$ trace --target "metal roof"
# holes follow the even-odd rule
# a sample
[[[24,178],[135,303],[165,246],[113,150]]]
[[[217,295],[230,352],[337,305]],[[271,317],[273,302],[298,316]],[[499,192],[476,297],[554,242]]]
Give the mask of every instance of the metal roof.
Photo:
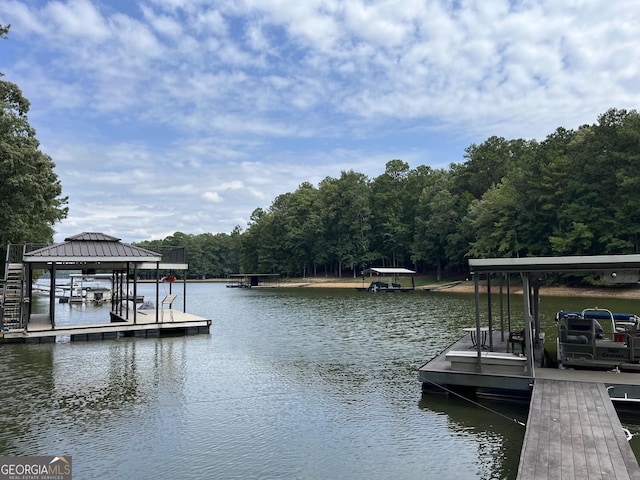
[[[161,254],[145,249],[121,242],[119,238],[100,233],[90,232],[84,232],[74,236],[66,238],[64,242],[55,244],[25,253],[23,262],[30,263],[48,263],[52,262],[73,263],[138,262],[161,262]]]
[[[373,273],[381,275],[394,274],[414,274],[417,272],[404,268],[397,268],[377,267],[374,267],[363,270],[362,274],[366,274]]]
[[[583,272],[616,270],[621,271],[640,270],[640,255],[636,254],[628,255],[610,255],[543,257],[505,258],[469,259],[470,272]]]

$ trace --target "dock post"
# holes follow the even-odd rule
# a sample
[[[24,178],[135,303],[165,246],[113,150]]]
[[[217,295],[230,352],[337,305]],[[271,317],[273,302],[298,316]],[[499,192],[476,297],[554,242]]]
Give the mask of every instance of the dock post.
[[[474,274],[474,278],[475,314],[476,324],[477,353],[476,368],[477,372],[482,373],[481,352],[481,347],[482,349],[480,338],[481,338],[480,323],[480,305],[479,282],[479,274]]]
[[[527,373],[531,376],[534,376],[533,365],[533,351],[534,353],[532,338],[532,333],[531,326],[532,328],[531,307],[530,302],[531,298],[530,293],[530,274],[526,272],[522,272],[521,275],[522,279],[523,299],[525,329],[525,345],[527,349],[526,356]]]

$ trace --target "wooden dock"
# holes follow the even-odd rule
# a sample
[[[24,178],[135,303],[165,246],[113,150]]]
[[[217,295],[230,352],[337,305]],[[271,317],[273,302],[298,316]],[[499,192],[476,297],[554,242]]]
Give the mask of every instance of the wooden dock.
[[[484,391],[491,391],[493,395],[498,391],[502,391],[507,396],[529,396],[533,380],[530,376],[523,374],[490,373],[486,371],[482,373],[468,370],[455,370],[447,356],[451,351],[465,351],[470,353],[477,352],[469,333],[468,333],[419,368],[419,378],[423,386],[423,391],[429,391],[436,385],[441,385],[450,388],[462,387],[476,389],[476,393],[480,394]],[[485,347],[491,345],[493,349],[483,348],[483,352],[490,351],[507,353],[507,344],[508,332],[493,331],[490,338],[488,334],[485,340]]]
[[[627,440],[610,395],[614,393],[616,404],[620,405],[620,399],[628,390],[633,398],[638,398],[639,373],[631,372],[580,370],[536,367],[534,376],[487,372],[479,373],[459,365],[455,367],[447,357],[452,352],[477,354],[468,333],[420,368],[419,377],[423,383],[423,391],[433,390],[436,384],[452,388],[475,389],[476,394],[493,393],[531,396],[529,417],[520,459],[518,480],[541,479],[640,479],[640,466]],[[506,345],[500,333],[494,331],[492,339],[493,351],[506,352]]]
[[[69,337],[70,341],[108,340],[123,337],[158,337],[164,335],[185,335],[206,334],[210,333],[211,320],[177,310],[169,309],[163,309],[158,311],[158,319],[156,323],[156,310],[138,310],[135,324],[132,318],[128,319],[112,314],[112,321],[100,324],[58,325],[52,327],[50,318],[45,314],[32,315],[27,329],[12,330],[0,333],[0,343],[51,343],[56,342],[57,337]]]
[[[537,378],[535,382],[531,400],[530,409],[517,478],[521,480],[539,479],[640,479],[640,467],[630,446],[605,386],[601,383],[549,380]]]

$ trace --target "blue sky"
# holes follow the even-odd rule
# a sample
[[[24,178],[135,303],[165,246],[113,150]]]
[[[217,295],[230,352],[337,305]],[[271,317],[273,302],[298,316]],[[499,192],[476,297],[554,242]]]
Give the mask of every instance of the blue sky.
[[[230,232],[237,225],[244,229],[254,208],[267,208],[278,194],[294,191],[304,180],[316,185],[324,178],[351,169],[376,178],[390,159],[402,159],[412,167],[425,164],[438,169],[464,160],[464,148],[493,136],[542,140],[558,127],[573,128],[593,122],[609,108],[638,109],[640,96],[640,10],[635,0],[443,1],[419,0],[1,0],[0,23],[12,25],[8,40],[0,42],[0,70],[8,81],[17,83],[31,103],[29,119],[45,152],[52,157],[69,203],[69,217],[56,227],[56,241],[83,231],[101,231],[129,241],[163,238],[177,231],[192,234]]]

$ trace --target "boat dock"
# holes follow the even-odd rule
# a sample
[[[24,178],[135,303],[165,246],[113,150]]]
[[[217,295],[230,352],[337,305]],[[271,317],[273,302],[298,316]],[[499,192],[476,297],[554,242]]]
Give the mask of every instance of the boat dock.
[[[361,271],[362,279],[362,286],[356,288],[357,291],[370,292],[411,292],[415,290],[415,281],[414,277],[417,272],[404,268],[373,267]],[[370,282],[368,286],[365,286],[365,276],[378,279]],[[407,280],[402,276],[409,276],[410,280],[410,286]],[[383,277],[388,277],[384,281]]]
[[[247,273],[245,274],[229,274],[227,280],[226,288],[276,288],[280,287],[280,274],[251,273]]]
[[[604,383],[565,381],[537,379],[533,388],[525,436],[521,454],[517,478],[523,480],[534,479],[640,479],[640,467],[629,444]]]
[[[125,337],[159,337],[165,335],[187,335],[206,334],[210,333],[211,320],[177,310],[165,309],[161,311],[162,322],[155,322],[155,310],[137,310],[136,322],[112,315],[111,323],[74,325],[57,325],[53,328],[47,314],[32,315],[27,330],[11,330],[0,334],[0,343],[55,343],[59,337],[68,337],[71,342],[80,341],[107,340]]]
[[[8,246],[5,262],[5,274],[0,305],[0,343],[50,343],[61,337],[70,337],[71,341],[101,340],[122,337],[156,337],[165,334],[181,335],[208,334],[212,320],[186,313],[187,293],[186,282],[188,266],[184,247],[171,247],[167,252],[156,252],[122,242],[117,238],[98,232],[84,232],[67,238],[63,242],[38,248],[29,244]],[[105,303],[110,303],[110,308],[105,310],[105,321],[97,324],[95,318],[83,324],[62,324],[56,321],[56,273],[59,269],[81,272],[68,274],[72,281],[69,288],[78,290],[77,298],[82,301],[90,288],[82,282],[87,278],[108,278],[112,282],[108,292],[116,292]],[[49,271],[49,291],[48,313],[32,312],[35,271]],[[137,284],[140,272],[150,271],[155,280],[155,301],[148,301],[138,309],[133,299],[143,298],[137,292]],[[175,309],[174,304],[179,295],[173,291],[177,271],[182,273],[182,310]],[[160,283],[168,282],[169,291],[164,297],[160,297]]]
[[[634,314],[617,314],[603,309],[587,308],[579,312],[559,312],[556,316],[556,335],[542,331],[539,305],[541,280],[546,273],[569,272],[580,274],[597,274],[608,283],[631,283],[640,281],[640,255],[589,256],[473,259],[469,262],[474,279],[475,309],[475,324],[461,329],[462,337],[419,369],[419,377],[424,392],[441,389],[479,395],[513,396],[530,400],[530,410],[519,464],[518,479],[571,479],[594,478],[640,479],[640,466],[629,444],[614,407],[638,409],[640,402],[640,318]],[[512,319],[510,304],[511,275],[518,275],[523,304],[522,314]],[[493,278],[499,281],[500,314],[493,316],[491,290]],[[481,306],[480,277],[484,279],[486,306]],[[503,287],[506,279],[506,319],[504,314]],[[545,349],[545,340],[557,343],[555,348]]]
[[[518,480],[539,479],[580,479],[585,478],[640,479],[640,466],[627,440],[613,403],[625,408],[627,391],[637,398],[638,373],[564,369],[537,367],[532,377],[526,374],[519,351],[519,346],[507,345],[508,333],[493,331],[491,337],[480,338],[482,348],[481,357],[483,373],[476,372],[477,344],[469,332],[420,368],[419,375],[425,392],[443,387],[464,392],[473,391],[478,395],[530,398],[530,408],[518,471]],[[494,351],[487,351],[490,343]]]

